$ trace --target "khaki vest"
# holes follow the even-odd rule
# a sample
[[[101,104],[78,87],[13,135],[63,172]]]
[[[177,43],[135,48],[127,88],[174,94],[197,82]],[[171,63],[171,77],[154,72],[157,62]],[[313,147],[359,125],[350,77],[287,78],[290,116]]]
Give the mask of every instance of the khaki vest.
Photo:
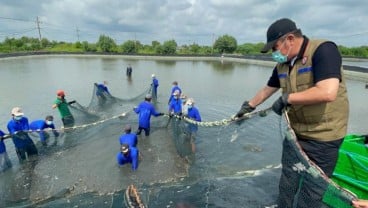
[[[349,113],[349,104],[347,96],[347,92],[343,73],[343,69],[341,66],[341,75],[342,79],[340,83],[336,99],[332,102],[322,103],[310,105],[290,105],[288,113],[291,126],[299,138],[310,139],[321,141],[331,141],[343,138],[347,132],[347,125]],[[319,45],[326,41],[318,40],[310,40],[304,54],[303,58],[296,61],[289,75],[289,64],[278,64],[277,67],[280,83],[283,93],[287,92],[288,93],[300,92],[314,86],[313,77],[312,58],[315,51]]]

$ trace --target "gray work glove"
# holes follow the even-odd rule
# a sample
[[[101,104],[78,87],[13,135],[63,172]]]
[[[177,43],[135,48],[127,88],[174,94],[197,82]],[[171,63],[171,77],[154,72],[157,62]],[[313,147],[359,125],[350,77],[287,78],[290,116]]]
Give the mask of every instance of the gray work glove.
[[[277,114],[281,116],[283,109],[290,105],[287,100],[288,100],[289,94],[287,93],[285,93],[277,99],[273,104],[272,106],[272,110]]]
[[[239,111],[237,112],[236,117],[240,118],[240,116],[241,118],[244,114],[249,113],[255,110],[256,108],[250,106],[248,101],[244,101],[244,102],[241,107]]]

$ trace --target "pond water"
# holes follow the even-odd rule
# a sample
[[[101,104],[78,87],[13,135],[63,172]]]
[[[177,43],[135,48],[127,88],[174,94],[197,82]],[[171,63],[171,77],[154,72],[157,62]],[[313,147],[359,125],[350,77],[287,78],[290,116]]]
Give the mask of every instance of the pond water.
[[[41,207],[66,207],[78,205],[80,207],[121,207],[122,200],[121,193],[129,184],[135,184],[139,189],[145,202],[151,207],[175,207],[179,204],[187,203],[194,207],[234,207],[242,204],[246,207],[263,207],[274,202],[277,196],[282,135],[280,117],[271,112],[265,117],[255,117],[238,124],[209,127],[200,127],[195,143],[195,153],[191,145],[175,136],[175,130],[166,117],[152,118],[152,133],[148,138],[140,135],[138,147],[143,157],[137,172],[132,172],[129,166],[120,167],[116,165],[115,156],[119,149],[118,137],[123,133],[123,126],[128,123],[137,129],[137,116],[130,110],[141,102],[151,83],[151,74],[155,74],[159,81],[157,110],[167,113],[167,103],[172,82],[177,80],[185,95],[193,97],[204,121],[219,121],[235,114],[244,100],[253,96],[257,90],[265,84],[271,74],[272,68],[263,66],[226,61],[152,60],[145,58],[86,56],[59,56],[14,57],[0,60],[1,91],[0,106],[0,128],[5,132],[11,109],[16,106],[20,106],[30,121],[43,118],[47,115],[54,115],[57,128],[61,126],[59,113],[51,108],[57,89],[65,89],[67,100],[75,100],[83,106],[89,106],[94,93],[93,83],[106,80],[111,94],[119,101],[98,110],[97,114],[81,113],[75,115],[78,125],[108,119],[95,125],[82,127],[62,135],[57,144],[46,148],[40,147],[37,137],[33,138],[39,148],[40,156],[36,159],[20,165],[15,154],[13,143],[10,139],[4,141],[14,167],[0,174],[0,206],[21,206],[36,203]],[[347,84],[349,93],[350,105],[349,133],[367,133],[368,111],[364,104],[368,101],[365,83],[348,79]],[[125,70],[129,63],[133,66],[133,71],[131,79],[126,78]],[[275,96],[257,108],[262,109],[270,106],[277,97]],[[128,113],[124,118],[109,119],[124,112]]]

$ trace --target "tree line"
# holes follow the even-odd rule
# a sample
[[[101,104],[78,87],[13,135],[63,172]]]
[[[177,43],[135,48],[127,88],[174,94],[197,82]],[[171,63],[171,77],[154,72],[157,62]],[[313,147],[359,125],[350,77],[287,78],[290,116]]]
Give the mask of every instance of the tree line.
[[[71,43],[66,42],[50,41],[48,39],[44,38],[40,40],[36,38],[28,37],[22,37],[18,39],[14,38],[7,38],[2,42],[0,44],[0,53],[32,52],[35,51],[58,52],[87,52],[91,53],[96,52],[130,54],[175,55],[209,55],[220,54],[253,55],[260,54],[260,51],[264,44],[265,43],[245,43],[239,45],[234,37],[226,34],[217,38],[212,46],[201,46],[195,43],[187,45],[178,45],[175,40],[168,40],[161,43],[158,41],[152,41],[150,45],[140,43],[140,41],[132,40],[128,40],[119,45],[110,37],[106,35],[100,35],[98,41],[95,43],[90,43],[86,41]],[[368,58],[368,46],[352,47],[347,47],[339,45],[338,47],[343,56]]]

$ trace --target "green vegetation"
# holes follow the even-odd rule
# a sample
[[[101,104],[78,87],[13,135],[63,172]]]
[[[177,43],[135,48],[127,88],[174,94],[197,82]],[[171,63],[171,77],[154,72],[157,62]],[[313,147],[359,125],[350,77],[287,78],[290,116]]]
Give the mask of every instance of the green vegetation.
[[[226,53],[226,54],[247,55],[253,55],[260,54],[260,51],[264,44],[265,43],[246,43],[239,45],[234,37],[226,34],[217,38],[212,46],[201,46],[195,43],[188,45],[184,45],[178,46],[175,40],[168,40],[161,43],[157,41],[152,41],[151,45],[142,45],[139,41],[131,40],[127,40],[120,45],[117,45],[113,38],[106,35],[101,35],[96,43],[90,43],[86,41],[81,42],[69,43],[64,42],[50,41],[44,38],[40,41],[36,38],[24,37],[18,39],[12,38],[7,38],[2,42],[0,44],[0,53],[33,52],[37,51],[48,52],[68,52],[89,53],[93,52],[126,54],[141,54],[164,55],[212,55]],[[364,58],[368,58],[368,46],[353,47],[349,48],[344,46],[338,46],[343,56],[357,57]]]
[[[235,38],[231,36],[227,35],[226,35],[219,37],[215,42],[213,47],[216,52],[225,53],[234,53],[237,48],[237,42]]]

